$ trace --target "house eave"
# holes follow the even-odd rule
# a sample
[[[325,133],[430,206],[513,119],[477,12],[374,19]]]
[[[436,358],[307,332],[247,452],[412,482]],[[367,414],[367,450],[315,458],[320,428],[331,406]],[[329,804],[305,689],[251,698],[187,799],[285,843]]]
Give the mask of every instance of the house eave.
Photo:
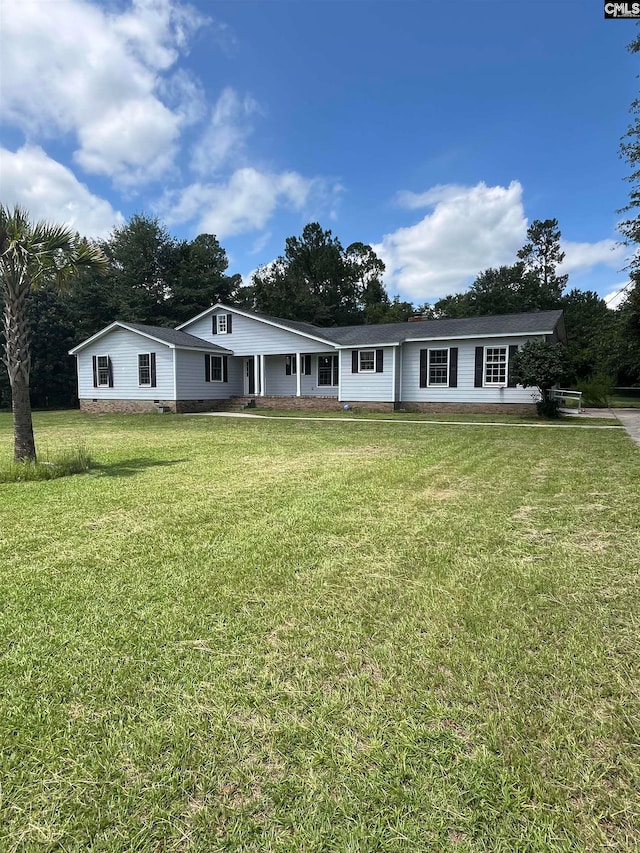
[[[120,328],[162,345],[170,349],[176,349],[207,352],[212,351],[227,355],[233,355],[232,351],[203,340],[201,347],[183,345],[171,343],[149,333],[133,327],[122,321],[115,321],[75,347],[68,351],[68,355],[76,355],[82,350],[91,344],[96,342],[114,330]]]
[[[219,354],[224,355],[231,356],[235,355],[233,351],[214,345],[200,347],[192,346],[194,347],[172,344],[165,344],[172,349],[184,351]]]
[[[386,342],[384,343],[362,343],[340,344],[334,344],[335,349],[339,350],[368,349],[388,347],[396,347],[400,346],[400,342]]]
[[[539,331],[524,331],[504,333],[491,333],[458,335],[436,336],[410,337],[405,339],[404,343],[415,342],[428,342],[433,341],[487,339],[514,337],[524,337],[541,336],[549,334],[553,334],[553,330],[541,330]]]
[[[233,306],[229,306],[222,303],[218,303],[195,317],[176,327],[175,327],[178,332],[202,318],[211,315],[214,311],[219,309],[260,322],[266,325],[281,329],[293,334],[328,345],[333,348],[337,348],[336,343],[328,340],[319,336],[315,336],[292,327],[263,318],[251,312],[246,312]]]

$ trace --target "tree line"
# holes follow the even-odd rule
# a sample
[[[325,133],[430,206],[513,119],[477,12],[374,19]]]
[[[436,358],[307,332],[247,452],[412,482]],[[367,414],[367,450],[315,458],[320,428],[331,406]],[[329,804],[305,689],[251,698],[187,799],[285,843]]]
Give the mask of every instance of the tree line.
[[[69,349],[116,319],[162,326],[176,326],[219,301],[280,317],[330,326],[404,321],[416,313],[427,319],[522,312],[560,308],[565,310],[571,365],[567,383],[602,375],[622,385],[640,383],[640,329],[637,286],[619,310],[611,311],[595,292],[567,288],[568,276],[557,273],[564,256],[560,244],[560,230],[556,219],[535,220],[527,231],[527,240],[510,265],[483,270],[465,292],[446,296],[431,305],[417,305],[389,296],[384,284],[384,264],[369,245],[357,241],[344,248],[338,238],[315,222],[307,225],[300,236],[286,238],[284,253],[270,264],[259,268],[246,286],[239,275],[229,275],[227,254],[214,235],[202,234],[190,241],[175,239],[156,218],[138,214],[96,245],[106,259],[106,270],[80,269],[65,291],[52,278],[27,294],[27,316],[32,336],[31,400],[35,407],[69,406],[76,402],[75,360],[67,355]],[[11,402],[8,376],[4,370],[0,378],[0,406],[7,407]]]

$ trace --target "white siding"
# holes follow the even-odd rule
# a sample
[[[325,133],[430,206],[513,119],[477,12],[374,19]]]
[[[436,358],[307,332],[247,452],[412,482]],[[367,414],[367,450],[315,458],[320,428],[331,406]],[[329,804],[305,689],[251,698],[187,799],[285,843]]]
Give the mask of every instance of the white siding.
[[[341,385],[340,400],[349,401],[393,402],[393,362],[392,347],[362,347],[358,349],[383,349],[383,373],[352,373],[352,349],[342,350],[340,354]]]
[[[279,356],[268,356],[265,360],[265,395],[288,396],[296,394],[296,375],[285,375],[285,355]]]
[[[402,347],[397,347],[395,350],[395,387],[394,402],[397,403],[401,400],[401,384],[402,378],[401,374],[402,366]]]
[[[514,388],[501,388],[495,387],[475,388],[475,347],[480,346],[508,347],[515,344],[522,346],[531,337],[507,337],[505,338],[485,338],[479,339],[405,343],[402,348],[402,385],[400,398],[402,402],[462,402],[485,403],[531,403],[535,389],[518,386]],[[456,388],[443,387],[419,388],[420,349],[458,347],[458,384]]]
[[[177,400],[197,400],[223,399],[243,394],[243,369],[242,360],[229,356],[227,361],[228,369],[228,382],[205,382],[205,355],[201,352],[176,350]]]
[[[298,334],[281,329],[255,319],[233,313],[232,332],[228,334],[212,335],[212,315],[205,316],[183,328],[184,331],[232,351],[237,356],[260,354],[270,355],[303,352],[326,352],[327,345]],[[217,309],[216,314],[230,313]]]
[[[296,375],[287,376],[285,372],[285,355],[280,356],[267,356],[265,361],[266,365],[266,373],[265,394],[277,396],[295,396],[297,387],[296,380]],[[338,386],[318,386],[318,354],[311,354],[311,375],[301,375],[301,396],[338,396]],[[304,367],[304,359],[305,351],[301,352],[301,363]],[[336,353],[327,351],[321,355],[336,355]]]
[[[174,399],[173,352],[168,346],[125,329],[116,328],[77,354],[78,392],[79,399],[100,399],[169,400]],[[156,387],[140,386],[138,382],[138,354],[156,352]],[[113,374],[113,387],[93,387],[93,356],[107,356],[111,358]]]

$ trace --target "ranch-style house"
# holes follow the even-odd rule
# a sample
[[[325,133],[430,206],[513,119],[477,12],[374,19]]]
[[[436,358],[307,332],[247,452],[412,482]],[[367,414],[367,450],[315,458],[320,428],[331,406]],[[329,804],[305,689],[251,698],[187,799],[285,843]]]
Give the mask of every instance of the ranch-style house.
[[[198,412],[252,405],[276,408],[336,409],[348,406],[374,410],[465,411],[530,410],[536,399],[534,391],[514,384],[508,368],[514,353],[528,340],[566,341],[563,315],[561,310],[456,319],[412,320],[407,322],[330,328],[278,318],[218,303],[175,329],[116,321],[69,351],[77,357],[78,389],[81,410],[96,412],[142,412],[151,411]]]

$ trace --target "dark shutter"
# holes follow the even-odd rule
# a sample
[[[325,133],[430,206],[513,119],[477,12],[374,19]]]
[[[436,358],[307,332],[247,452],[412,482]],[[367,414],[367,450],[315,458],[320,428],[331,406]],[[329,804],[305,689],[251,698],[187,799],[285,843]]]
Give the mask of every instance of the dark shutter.
[[[211,331],[212,335],[218,334],[217,333],[217,315],[214,314],[212,317],[212,327]]]
[[[420,349],[420,364],[419,383],[419,387],[423,388],[427,388],[427,365],[428,349]]]
[[[223,382],[228,382],[228,358],[227,356],[223,356],[222,360]]]
[[[304,375],[311,376],[311,355],[307,353],[304,357]]]
[[[211,365],[210,356],[207,352],[204,357],[205,359],[205,381],[210,383],[211,379]]]
[[[97,362],[97,357],[95,356],[94,355],[92,359],[93,363],[93,387],[98,387],[98,383]]]
[[[232,333],[232,314],[227,314],[227,333],[230,334]]]
[[[481,345],[475,348],[475,370],[474,387],[478,388],[483,386],[483,371],[484,349]]]
[[[382,349],[376,350],[375,365],[375,369],[377,373],[383,373],[383,358],[384,354]]]
[[[518,345],[510,345],[508,349],[508,365],[507,365],[509,373],[508,380],[508,387],[516,387],[517,383],[511,376],[511,365],[512,359],[518,351]]]
[[[359,354],[357,350],[353,350],[352,353],[352,373],[358,373],[358,368]]]
[[[333,366],[333,385],[338,387],[339,383],[339,356],[335,355],[337,356],[332,356]]]
[[[151,387],[156,387],[157,383],[156,378],[156,353],[152,352],[150,355],[150,381]]]
[[[108,357],[108,369],[109,387],[112,388],[114,387],[113,372],[112,362],[110,357]]]
[[[458,347],[451,347],[449,350],[449,387],[456,388],[458,384]]]
[[[292,356],[288,355],[286,356],[285,357],[285,375],[290,376],[292,373]]]

